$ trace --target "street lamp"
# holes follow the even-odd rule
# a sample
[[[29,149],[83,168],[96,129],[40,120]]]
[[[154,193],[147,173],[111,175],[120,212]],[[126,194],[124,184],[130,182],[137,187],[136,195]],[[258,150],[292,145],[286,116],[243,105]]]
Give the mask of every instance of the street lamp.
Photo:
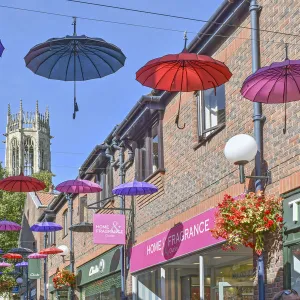
[[[67,256],[70,252],[69,248],[65,245],[58,246],[58,248],[64,252],[60,253],[60,257],[61,255],[63,259],[63,262],[65,262],[65,256]]]
[[[270,182],[270,173],[268,170],[266,176],[246,176],[244,170],[244,166],[248,163],[254,159],[257,153],[258,149],[257,143],[253,137],[245,134],[239,134],[232,137],[226,144],[224,150],[224,154],[228,161],[234,164],[239,166],[239,171],[240,183],[245,183],[245,179],[248,178],[262,179],[266,179]]]
[[[19,276],[16,280],[16,282],[18,285],[22,285],[23,283],[23,279],[20,277]]]

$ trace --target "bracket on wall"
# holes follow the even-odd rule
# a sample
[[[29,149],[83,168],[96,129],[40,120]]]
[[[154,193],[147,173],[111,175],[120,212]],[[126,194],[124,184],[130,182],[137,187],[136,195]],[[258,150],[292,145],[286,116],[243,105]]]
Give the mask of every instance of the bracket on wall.
[[[92,203],[87,206],[88,209],[95,209],[106,210],[110,210],[115,211],[113,210],[126,211],[132,211],[132,209],[128,208],[116,208],[118,207],[106,208],[104,207],[102,208],[98,206],[93,206],[99,204],[100,202],[100,204],[104,202],[108,203],[109,202],[114,202],[113,198],[117,197],[119,196],[114,196],[116,195],[109,197],[99,201]]]

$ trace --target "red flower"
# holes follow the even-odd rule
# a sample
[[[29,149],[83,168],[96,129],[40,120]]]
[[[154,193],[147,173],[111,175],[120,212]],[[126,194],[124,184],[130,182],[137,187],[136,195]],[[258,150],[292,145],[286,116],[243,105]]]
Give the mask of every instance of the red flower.
[[[279,216],[276,218],[276,220],[277,222],[282,223],[283,221],[283,217]]]
[[[265,213],[267,215],[271,213],[271,211],[270,210],[266,210]]]

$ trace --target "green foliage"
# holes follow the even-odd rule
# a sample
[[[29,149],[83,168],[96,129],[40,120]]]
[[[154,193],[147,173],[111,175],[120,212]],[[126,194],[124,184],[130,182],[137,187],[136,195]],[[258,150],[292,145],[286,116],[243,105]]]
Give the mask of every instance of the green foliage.
[[[0,220],[7,220],[15,222],[20,224],[22,220],[22,216],[26,194],[24,193],[13,193],[2,191],[0,189]],[[0,243],[2,251],[6,251],[12,248],[17,247],[18,241],[19,232],[0,232]],[[0,163],[0,179],[2,179],[5,174],[5,171]]]
[[[52,184],[52,177],[55,175],[48,171],[41,171],[38,173],[36,173],[31,176],[45,183],[46,187],[44,190],[44,191],[48,192],[50,187]]]
[[[4,296],[10,293],[13,287],[16,286],[16,282],[15,278],[12,275],[8,274],[14,271],[14,267],[12,266],[13,267],[5,268],[1,271],[3,272],[1,276],[0,277],[0,296]]]

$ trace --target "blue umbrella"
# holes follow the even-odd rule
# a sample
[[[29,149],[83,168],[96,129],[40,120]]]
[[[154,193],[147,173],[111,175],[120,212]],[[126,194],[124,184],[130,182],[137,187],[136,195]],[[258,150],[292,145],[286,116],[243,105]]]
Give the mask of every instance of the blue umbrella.
[[[0,39],[0,57],[2,57],[2,55],[5,49]]]
[[[14,266],[19,267],[27,267],[28,266],[28,262],[23,261],[20,263],[18,263]]]
[[[112,192],[115,195],[129,195],[133,196],[138,195],[143,195],[157,193],[158,189],[155,185],[145,182],[141,182],[134,180],[133,182],[125,183],[118,186],[113,189]]]
[[[74,18],[74,32],[73,36],[67,36],[63,38],[53,38],[46,41],[33,47],[25,57],[26,66],[33,72],[38,75],[51,79],[66,81],[74,81],[74,107],[73,120],[75,118],[78,107],[76,100],[76,81],[81,81],[100,78],[114,73],[124,66],[126,58],[121,49],[114,45],[106,42],[105,40],[98,38],[91,38],[84,35],[77,36],[76,31],[76,18]]]
[[[42,223],[37,223],[33,225],[30,227],[31,231],[38,232],[52,232],[62,230],[63,228],[62,226],[56,223],[52,222],[40,222]]]

